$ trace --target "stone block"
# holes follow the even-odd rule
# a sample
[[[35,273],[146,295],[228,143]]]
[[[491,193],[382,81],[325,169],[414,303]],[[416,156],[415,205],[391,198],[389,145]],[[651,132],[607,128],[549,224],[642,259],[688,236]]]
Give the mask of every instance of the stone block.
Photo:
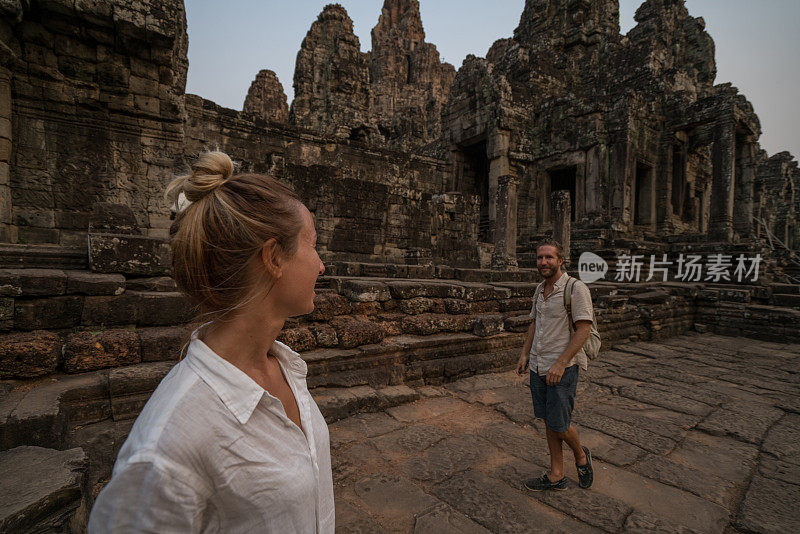
[[[443,279],[454,279],[454,268],[449,266],[443,265],[437,265],[435,268],[435,272],[436,278]]]
[[[319,388],[314,390],[314,398],[326,421],[331,422],[364,411],[372,411],[380,406],[381,400],[377,393],[372,387],[366,386],[329,389]]]
[[[442,332],[455,332],[464,331],[470,329],[473,321],[472,317],[465,315],[454,316],[443,314],[421,314],[414,316],[406,316],[402,321],[403,332],[409,334],[426,336]]]
[[[334,293],[323,293],[315,296],[314,301],[314,311],[307,315],[309,319],[315,321],[327,321],[335,316],[342,315],[346,315],[350,313],[352,304],[349,300],[341,295]]]
[[[166,276],[159,277],[134,278],[126,280],[126,288],[133,291],[151,291],[172,292],[177,291],[177,286],[173,278]]]
[[[67,278],[64,271],[53,269],[0,269],[0,296],[57,296],[65,294],[67,283]]]
[[[131,208],[122,204],[100,202],[92,204],[92,212],[89,223],[89,232],[95,234],[114,234],[139,235],[140,233],[135,217]]]
[[[475,320],[473,326],[473,333],[479,337],[487,337],[498,334],[503,332],[503,318],[498,314],[489,314],[478,316]]]
[[[482,283],[490,282],[491,277],[491,271],[476,269],[464,269],[456,268],[454,271],[454,278],[465,282]]]
[[[340,348],[350,348],[382,342],[384,334],[382,329],[376,324],[368,321],[356,319],[351,317],[336,317],[330,321],[330,325],[336,330]]]
[[[662,304],[667,302],[670,297],[668,292],[656,290],[630,295],[629,298],[630,302],[640,305],[643,304]]]
[[[63,365],[66,372],[73,373],[124,365],[138,364],[141,360],[139,337],[134,331],[123,329],[115,329],[98,332],[92,332],[88,331],[75,333],[68,336],[65,344]]]
[[[67,288],[66,290],[68,294],[80,294],[96,296],[99,295],[119,295],[125,291],[126,284],[125,277],[119,274],[99,274],[86,271],[66,271],[67,281]]]
[[[14,328],[21,330],[56,329],[71,328],[80,324],[83,305],[83,298],[78,296],[64,296],[35,299],[16,299],[14,305]]]
[[[602,308],[615,309],[622,308],[629,302],[629,297],[624,295],[604,295],[598,297],[597,302],[597,307]]]
[[[800,295],[800,284],[790,284],[778,283],[774,283],[769,286],[771,289],[773,294],[789,294]]]
[[[433,278],[436,272],[434,265],[407,265],[407,274],[408,278],[422,279],[426,279]]]
[[[502,300],[499,303],[499,312],[517,311],[528,310],[532,307],[532,301],[531,297],[517,297],[519,298],[514,298]]]
[[[800,307],[800,295],[792,294],[773,294],[773,301],[774,305],[778,306],[791,307]]]
[[[49,244],[59,242],[60,236],[59,230],[48,228],[23,227],[17,228],[18,236],[18,242],[22,244]]]
[[[511,332],[527,332],[528,329],[533,320],[528,314],[524,315],[511,317],[506,318],[504,322],[504,330]]]
[[[80,447],[62,451],[33,446],[20,446],[0,453],[0,470],[3,474],[3,483],[0,487],[0,531],[5,532],[70,532],[69,524],[73,514],[81,503],[82,495],[83,474],[87,464],[86,455]]]
[[[373,302],[377,301],[381,302],[389,300],[391,297],[389,289],[385,283],[377,281],[358,279],[345,280],[342,284],[342,294],[353,301],[362,302]]]
[[[373,277],[386,278],[388,275],[388,265],[384,264],[379,264],[365,263],[361,265],[360,272],[360,276],[365,277]]]
[[[430,311],[434,306],[434,302],[432,299],[424,297],[416,297],[409,299],[404,299],[399,301],[399,309],[404,313],[411,315],[416,315]]]
[[[296,352],[302,352],[316,348],[316,338],[309,328],[303,327],[283,329],[278,336],[277,340],[283,343]]]
[[[429,281],[425,280],[398,280],[386,282],[389,287],[392,297],[396,299],[411,299],[417,297],[450,298],[464,298],[464,287],[453,283]]]
[[[10,119],[5,117],[0,117],[0,138],[11,139],[12,137],[12,131]]]
[[[174,366],[174,362],[165,361],[145,363],[109,370],[109,390],[111,401],[112,418],[117,421],[135,418],[140,412],[143,407],[161,381]]]
[[[10,298],[4,298],[0,297],[0,331],[9,330],[13,329],[14,319],[14,299]]]
[[[191,329],[184,327],[153,327],[136,329],[140,340],[142,362],[167,361],[173,361],[178,360],[182,352],[183,347],[187,343]]]
[[[384,309],[380,302],[374,301],[368,302],[356,302],[352,304],[351,314],[354,315],[373,316],[384,311]]]
[[[376,319],[377,323],[384,333],[384,336],[395,336],[403,334],[402,320],[405,316],[404,314],[394,313],[381,314]]]
[[[719,300],[719,290],[713,289],[703,289],[698,294],[698,300],[714,302]]]
[[[405,385],[398,385],[396,386],[390,386],[378,389],[377,393],[381,400],[382,407],[391,407],[416,401],[420,398],[420,394],[413,389]]]
[[[465,300],[459,299],[445,299],[444,302],[446,312],[450,314],[466,314],[470,312],[470,308],[469,304]]]
[[[487,284],[471,283],[464,283],[464,299],[471,301],[493,300],[510,298],[511,294],[511,290],[504,287],[492,286]]]
[[[112,325],[133,325],[138,323],[139,317],[139,300],[136,296],[128,293],[112,296],[89,296],[85,297],[81,318],[81,324],[89,326]]]
[[[117,234],[89,234],[89,263],[92,271],[104,273],[117,273],[133,275],[148,276],[166,275],[170,273],[171,265],[171,253],[169,245],[165,240],[141,236]]]
[[[50,374],[55,371],[61,352],[62,343],[60,337],[52,332],[42,331],[16,333],[0,336],[0,378],[28,378]]]
[[[196,310],[189,299],[181,292],[137,292],[129,291],[125,293],[137,299],[138,319],[137,324],[144,326],[167,326],[185,323],[191,321],[196,314]]]
[[[720,301],[739,302],[750,302],[750,291],[746,290],[726,289],[720,289],[718,295]]]
[[[766,478],[757,474],[752,479],[734,524],[740,531],[749,532],[789,533],[800,531],[800,515],[796,512],[797,504],[800,499],[800,486],[793,484],[789,484],[779,480]]]
[[[324,347],[328,348],[333,347],[337,347],[339,342],[336,330],[326,324],[314,324],[309,329],[313,334],[317,344],[320,347]]]
[[[85,247],[86,239],[85,233],[90,221],[89,214],[77,211],[54,211],[54,220],[56,228],[79,231],[82,235],[81,245]]]
[[[493,312],[498,312],[500,309],[499,302],[495,300],[488,300],[484,301],[469,302],[469,313],[474,314],[479,314]]]

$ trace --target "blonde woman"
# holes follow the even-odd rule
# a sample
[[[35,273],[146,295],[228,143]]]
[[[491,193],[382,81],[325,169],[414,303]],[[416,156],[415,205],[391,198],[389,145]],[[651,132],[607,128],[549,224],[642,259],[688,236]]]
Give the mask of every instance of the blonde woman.
[[[179,287],[197,303],[208,322],[194,333],[185,358],[164,378],[140,414],[118,456],[111,480],[100,494],[91,513],[88,532],[121,532],[328,533],[334,531],[334,506],[328,428],[306,385],[306,364],[294,351],[276,340],[287,317],[312,312],[315,281],[325,270],[315,250],[316,234],[311,214],[290,189],[268,176],[235,173],[230,157],[220,151],[202,154],[189,175],[176,178],[166,191],[173,203],[182,192],[190,203],[179,213],[172,230],[173,275]]]

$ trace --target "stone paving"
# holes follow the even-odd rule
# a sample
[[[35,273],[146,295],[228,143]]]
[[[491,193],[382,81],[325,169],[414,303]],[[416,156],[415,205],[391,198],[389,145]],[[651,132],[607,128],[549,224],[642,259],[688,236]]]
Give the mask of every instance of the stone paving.
[[[479,375],[441,386],[418,387],[422,399],[379,412],[356,415],[330,425],[338,532],[472,533],[565,532],[651,532],[800,533],[800,346],[696,333],[657,342],[626,343],[602,354],[582,376],[574,419],[582,439],[594,454],[595,482],[591,490],[578,489],[571,453],[565,452],[570,488],[563,493],[527,493],[522,480],[541,474],[549,464],[543,424],[533,418],[528,383],[511,372]]]

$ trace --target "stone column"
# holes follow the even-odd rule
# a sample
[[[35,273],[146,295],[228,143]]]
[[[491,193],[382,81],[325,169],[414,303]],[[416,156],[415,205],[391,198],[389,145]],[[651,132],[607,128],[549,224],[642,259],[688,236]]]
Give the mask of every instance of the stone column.
[[[553,233],[553,238],[562,244],[565,261],[565,267],[569,267],[570,253],[571,215],[571,209],[570,192],[567,190],[559,190],[551,193],[551,210]]]
[[[510,164],[508,155],[510,139],[510,133],[505,131],[498,131],[491,132],[487,139],[487,157],[489,161],[489,217],[491,221],[496,221],[498,206],[496,205],[497,191],[500,177],[509,174]]]
[[[16,242],[15,230],[12,226],[12,204],[10,184],[10,167],[12,147],[11,102],[11,72],[7,69],[0,66],[0,243]]]
[[[632,175],[635,171],[634,150],[629,142],[618,142],[611,147],[610,155],[611,165],[609,181],[609,214],[613,229],[623,231],[627,230],[631,217],[630,209],[631,205],[631,185]]]
[[[452,192],[456,191],[463,192],[464,190],[463,178],[464,166],[464,154],[454,145],[450,147],[449,159],[451,166],[451,174],[449,183],[446,186],[446,191]]]
[[[585,185],[585,199],[584,206],[585,214],[591,219],[595,219],[602,216],[605,207],[604,196],[605,182],[607,178],[607,149],[605,145],[596,145],[587,151],[586,160]]]
[[[519,181],[515,176],[509,175],[499,176],[496,196],[497,216],[494,235],[494,250],[491,263],[493,269],[508,270],[516,270],[518,265],[516,258],[517,236],[517,188]]]
[[[753,219],[754,211],[754,192],[756,165],[755,159],[756,147],[752,137],[748,136],[737,143],[736,164],[736,179],[734,196],[737,215],[733,223],[735,232],[745,239],[753,236],[754,223]]]
[[[714,137],[712,153],[712,185],[709,224],[709,236],[711,240],[729,242],[733,242],[733,214],[735,183],[735,160],[736,148],[735,124],[732,120],[718,123],[714,130]]]

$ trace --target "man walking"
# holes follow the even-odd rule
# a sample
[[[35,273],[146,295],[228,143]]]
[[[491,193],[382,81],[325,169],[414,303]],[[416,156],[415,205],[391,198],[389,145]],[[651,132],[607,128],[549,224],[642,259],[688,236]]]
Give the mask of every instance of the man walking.
[[[533,319],[517,365],[517,374],[523,374],[530,366],[530,381],[535,417],[544,419],[551,463],[549,472],[538,478],[526,481],[525,486],[532,491],[567,489],[567,480],[564,473],[562,443],[566,442],[573,452],[577,468],[579,487],[589,488],[593,481],[592,459],[588,448],[581,446],[578,434],[571,422],[578,380],[579,367],[587,370],[587,359],[583,346],[589,336],[593,317],[593,311],[590,291],[584,283],[576,280],[569,284],[571,291],[571,317],[567,316],[564,294],[571,276],[561,270],[564,260],[562,247],[556,240],[546,239],[537,246],[537,267],[544,280],[537,288],[531,312]]]

